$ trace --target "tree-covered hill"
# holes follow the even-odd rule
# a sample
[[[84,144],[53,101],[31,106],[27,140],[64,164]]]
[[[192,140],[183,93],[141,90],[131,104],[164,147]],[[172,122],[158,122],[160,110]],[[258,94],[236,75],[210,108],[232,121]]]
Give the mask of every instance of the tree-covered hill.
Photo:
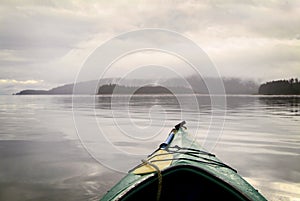
[[[278,80],[267,82],[259,86],[259,94],[268,95],[300,95],[300,83],[298,79],[297,78],[293,78],[289,80]]]

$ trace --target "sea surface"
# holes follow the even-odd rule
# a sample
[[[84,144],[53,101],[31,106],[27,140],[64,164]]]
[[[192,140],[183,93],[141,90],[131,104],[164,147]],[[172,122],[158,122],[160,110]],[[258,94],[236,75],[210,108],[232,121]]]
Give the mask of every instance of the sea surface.
[[[187,130],[201,145],[214,154],[225,163],[231,166],[269,200],[300,200],[300,96],[269,96],[247,95],[211,96],[206,95],[174,96],[167,95],[153,96],[78,96],[49,96],[45,95],[29,96],[2,96],[0,98],[0,200],[97,200],[124,176],[126,172],[155,149],[165,139],[173,126],[183,120],[187,122]]]

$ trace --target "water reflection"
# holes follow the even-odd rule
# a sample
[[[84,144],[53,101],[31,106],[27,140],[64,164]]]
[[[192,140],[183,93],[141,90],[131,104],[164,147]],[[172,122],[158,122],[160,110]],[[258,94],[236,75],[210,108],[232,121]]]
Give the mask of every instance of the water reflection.
[[[278,115],[284,117],[300,116],[300,96],[261,96],[263,97],[259,97],[259,99],[260,103],[264,106],[263,108],[266,112],[274,115]],[[300,119],[294,118],[295,120],[299,120]]]
[[[299,110],[300,96],[226,96],[226,107],[221,106],[222,97],[215,97],[216,107],[212,107],[211,97],[207,95],[191,96],[134,96],[130,97],[120,96],[114,99],[110,96],[79,96],[18,96],[0,97],[0,192],[0,200],[19,200],[25,197],[34,200],[98,200],[115,183],[123,176],[103,166],[92,159],[80,145],[74,126],[72,109],[76,110],[79,119],[77,127],[82,129],[82,134],[89,135],[98,132],[98,127],[93,128],[92,123],[97,119],[114,146],[131,153],[143,153],[148,154],[164,140],[170,128],[183,118],[187,120],[189,132],[194,134],[196,126],[200,124],[199,137],[200,144],[205,138],[205,132],[207,128],[213,131],[223,129],[223,133],[216,147],[213,151],[221,159],[236,169],[261,191],[270,200],[294,200],[300,197],[300,172],[299,168],[300,142]],[[106,150],[104,143],[95,145],[98,154],[103,156],[107,160],[115,160],[127,164],[129,160],[117,152],[113,153]],[[221,111],[214,113],[216,119],[222,121],[223,115],[222,111],[226,111],[226,119],[224,127],[210,123],[213,110]],[[135,140],[124,136],[116,126],[115,121],[134,137],[143,137],[148,140]],[[150,138],[153,134],[142,127],[150,125],[155,129],[164,128],[156,138]],[[139,130],[128,123],[129,119],[142,128]],[[91,138],[91,143],[95,143],[95,138]]]
[[[128,96],[124,95],[114,96],[107,96],[101,95],[95,97],[95,108],[98,109],[106,109],[110,110],[112,108],[113,104],[119,106],[128,106],[136,108],[144,107],[146,106],[150,107],[158,105],[166,107],[172,107],[170,108],[178,107],[179,105],[177,98],[173,95],[164,95],[160,96],[156,95],[149,96],[151,95],[140,95]]]

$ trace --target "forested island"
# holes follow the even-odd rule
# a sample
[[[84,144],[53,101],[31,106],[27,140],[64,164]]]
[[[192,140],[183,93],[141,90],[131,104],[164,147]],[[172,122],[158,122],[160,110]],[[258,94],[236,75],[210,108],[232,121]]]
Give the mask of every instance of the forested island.
[[[260,85],[258,93],[262,95],[300,95],[300,83],[298,79],[296,78],[292,78],[289,80],[278,80],[267,82],[261,85]]]
[[[168,87],[168,88],[161,86],[157,86],[149,85],[140,87],[128,86],[119,85],[113,84],[107,84],[99,87],[98,93],[99,95],[116,94],[146,94],[144,95],[151,94],[169,94],[178,93],[182,94],[187,93],[192,90],[190,90],[186,89],[188,88],[180,87]]]

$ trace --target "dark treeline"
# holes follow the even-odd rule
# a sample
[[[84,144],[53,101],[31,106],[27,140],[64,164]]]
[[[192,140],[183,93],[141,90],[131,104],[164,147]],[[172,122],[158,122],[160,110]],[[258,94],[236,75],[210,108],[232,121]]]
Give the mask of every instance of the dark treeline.
[[[268,95],[300,95],[300,83],[298,79],[296,78],[292,78],[289,80],[278,80],[267,82],[263,84],[259,87],[259,94]]]
[[[113,84],[106,84],[99,87],[98,94],[106,95],[107,94],[114,94],[112,93],[119,94],[165,94],[182,93],[186,93],[186,88],[180,87],[170,87],[166,88],[161,86],[152,86],[148,85],[148,86],[137,87],[129,86],[125,86]]]

